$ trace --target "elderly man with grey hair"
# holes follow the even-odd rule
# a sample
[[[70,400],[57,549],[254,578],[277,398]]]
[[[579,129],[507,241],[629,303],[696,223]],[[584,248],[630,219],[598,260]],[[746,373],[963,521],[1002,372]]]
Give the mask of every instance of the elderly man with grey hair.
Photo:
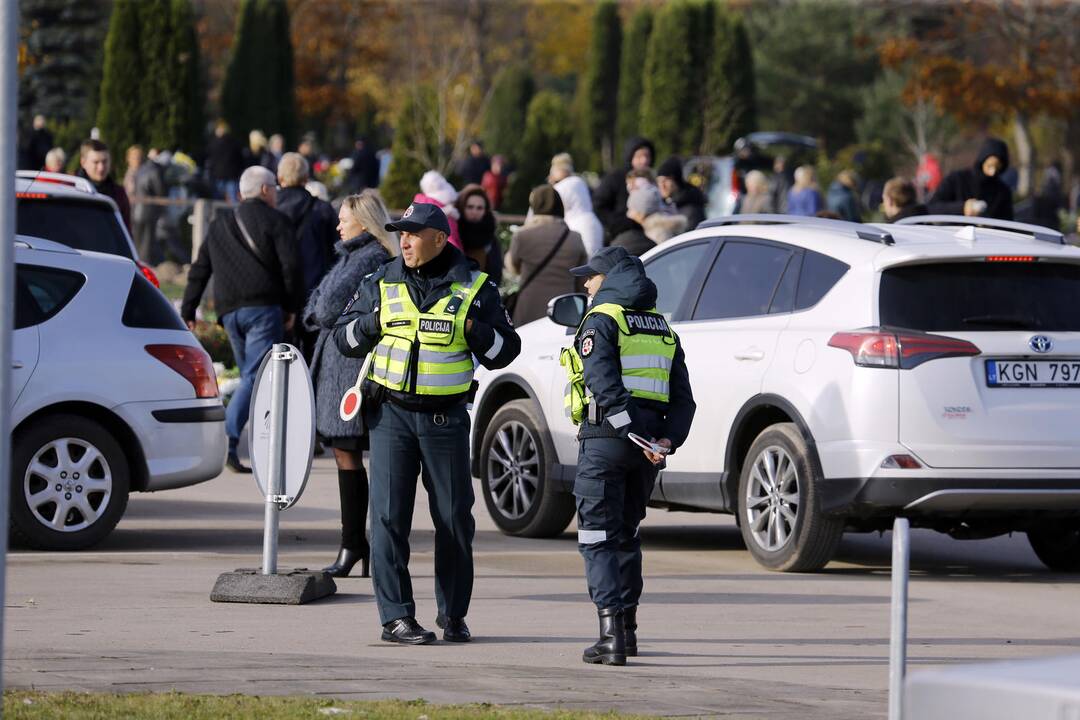
[[[263,357],[274,343],[282,342],[304,300],[293,227],[289,219],[275,208],[277,201],[276,179],[273,173],[261,166],[251,166],[244,171],[239,181],[240,203],[232,212],[219,212],[211,224],[207,238],[190,270],[180,314],[191,329],[195,329],[196,312],[210,277],[214,277],[214,300],[218,321],[226,330],[242,380],[226,409],[226,430],[229,442],[228,467],[236,472],[251,472],[240,462],[237,451],[240,435],[247,420],[255,375]]]

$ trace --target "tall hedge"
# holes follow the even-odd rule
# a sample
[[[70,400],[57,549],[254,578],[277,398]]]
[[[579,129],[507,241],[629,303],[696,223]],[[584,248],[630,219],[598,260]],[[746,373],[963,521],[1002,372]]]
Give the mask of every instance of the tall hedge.
[[[580,123],[582,136],[576,146],[588,150],[588,156],[577,158],[579,166],[606,170],[611,168],[616,158],[616,122],[622,36],[622,29],[616,0],[601,0],[596,8],[593,20],[587,66],[584,75]]]
[[[701,134],[701,66],[695,64],[695,48],[700,39],[703,4],[688,0],[675,0],[661,7],[657,13],[647,49],[645,61],[642,102],[641,131],[655,143],[658,159],[673,154],[687,154],[696,150]]]
[[[390,165],[379,189],[384,201],[390,209],[402,210],[408,206],[419,189],[419,182],[422,176],[429,168],[421,158],[437,157],[437,143],[425,118],[430,116],[437,98],[431,87],[419,86],[409,93],[395,120]]]
[[[756,129],[755,85],[753,59],[747,32],[742,20],[723,9],[718,9],[715,16],[711,56],[708,61],[701,152],[705,154],[725,154],[731,152],[736,139]]]
[[[171,83],[172,64],[169,57],[172,37],[170,0],[138,0],[138,14],[140,25],[139,50],[141,57],[139,93],[130,105],[140,109],[141,141],[153,147],[169,147],[172,143],[169,120],[170,114],[170,99],[176,92]]]
[[[545,90],[536,94],[528,105],[525,131],[521,143],[521,161],[511,180],[506,205],[507,211],[525,213],[528,208],[528,197],[532,188],[545,182],[553,156],[568,149],[572,141],[573,127],[566,99],[555,91]]]
[[[190,153],[201,150],[206,119],[204,113],[205,93],[200,66],[199,49],[191,0],[171,0],[170,12],[172,29],[168,48],[169,64],[169,85],[172,90],[172,101],[169,105],[167,128],[171,147],[181,148]]]
[[[221,100],[223,114],[234,133],[244,137],[251,129],[260,129],[267,134],[282,133],[290,146],[296,141],[296,111],[294,81],[293,53],[289,29],[289,15],[285,0],[242,0],[230,58],[223,82]]]
[[[124,151],[130,144],[147,141],[143,121],[145,116],[140,101],[144,74],[143,59],[140,48],[141,20],[138,0],[115,0],[105,43],[105,52],[97,121],[103,140],[110,145],[116,166],[122,161]]]
[[[617,105],[617,120],[616,137],[619,145],[640,133],[643,87],[643,73],[646,55],[654,17],[652,9],[647,6],[641,6],[632,17],[622,45]],[[616,158],[616,163],[621,162],[622,158]]]
[[[492,94],[483,117],[483,140],[489,153],[506,155],[514,165],[521,161],[520,143],[525,130],[527,109],[535,91],[535,83],[527,68],[522,65],[514,64],[501,69],[496,75],[493,82]]]

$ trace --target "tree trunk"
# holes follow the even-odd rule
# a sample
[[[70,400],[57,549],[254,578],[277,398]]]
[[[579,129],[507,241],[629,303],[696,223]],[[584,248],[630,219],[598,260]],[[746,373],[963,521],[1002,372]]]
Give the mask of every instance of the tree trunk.
[[[1017,112],[1014,121],[1014,135],[1016,150],[1014,162],[1018,172],[1018,182],[1017,193],[1021,198],[1032,194],[1035,164],[1035,151],[1030,132],[1029,121],[1025,114]]]

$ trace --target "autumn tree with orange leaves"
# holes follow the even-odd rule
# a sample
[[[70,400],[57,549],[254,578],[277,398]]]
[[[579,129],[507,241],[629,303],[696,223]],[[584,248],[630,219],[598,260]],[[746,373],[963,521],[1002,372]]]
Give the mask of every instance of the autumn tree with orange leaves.
[[[1031,130],[1033,121],[1043,116],[1065,120],[1073,139],[1080,135],[1080,45],[1075,32],[1080,15],[1080,5],[1062,0],[1051,2],[1028,0],[1000,0],[996,2],[968,2],[952,7],[928,8],[938,14],[936,27],[918,37],[894,38],[882,43],[881,56],[883,66],[903,71],[908,78],[903,97],[908,104],[930,101],[965,125],[978,127],[1001,122],[1011,123],[1015,164],[1019,173],[1019,193],[1024,196],[1031,191],[1036,160]]]

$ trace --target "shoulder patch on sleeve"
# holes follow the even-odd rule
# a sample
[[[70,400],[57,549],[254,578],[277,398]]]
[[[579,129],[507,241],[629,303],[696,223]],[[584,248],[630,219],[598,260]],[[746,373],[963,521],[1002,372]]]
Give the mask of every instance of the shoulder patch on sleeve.
[[[595,329],[591,328],[585,330],[582,334],[579,343],[581,357],[589,357],[592,353],[595,347]]]
[[[359,289],[353,295],[351,299],[348,301],[341,314],[344,315],[348,313],[351,309],[355,302],[359,299],[360,295]]]

